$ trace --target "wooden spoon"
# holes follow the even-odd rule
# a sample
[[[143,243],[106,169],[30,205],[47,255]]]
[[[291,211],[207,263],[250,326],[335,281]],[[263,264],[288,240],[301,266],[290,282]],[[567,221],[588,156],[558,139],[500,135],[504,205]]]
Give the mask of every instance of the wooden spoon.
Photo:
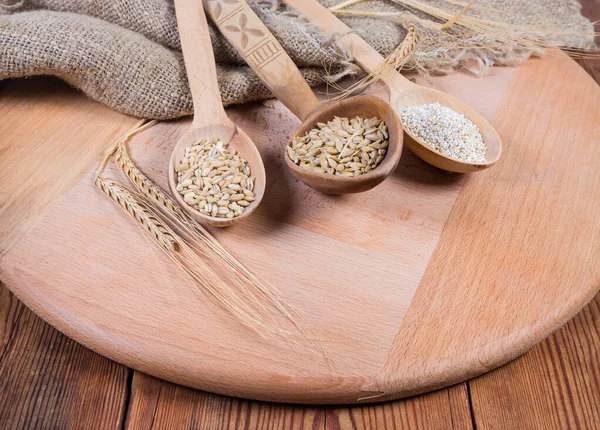
[[[169,171],[169,185],[176,199],[188,214],[201,223],[216,227],[226,227],[240,221],[250,215],[260,203],[264,193],[266,181],[265,169],[260,155],[256,147],[249,137],[228,118],[223,107],[218,87],[216,67],[206,18],[201,1],[175,0],[175,6],[181,42],[194,109],[193,123],[176,145],[171,155]],[[176,189],[177,181],[176,167],[185,155],[185,149],[204,137],[217,137],[228,145],[228,149],[234,149],[248,162],[254,182],[255,200],[246,208],[241,216],[233,218],[217,218],[206,215],[194,209],[186,203]]]
[[[388,128],[389,144],[387,153],[381,164],[368,173],[353,177],[337,176],[325,173],[310,172],[296,165],[284,150],[283,155],[287,165],[296,177],[313,189],[329,194],[357,193],[368,190],[379,184],[393,172],[397,165],[401,156],[403,135],[399,119],[390,105],[375,96],[359,96],[340,101],[320,104],[318,100],[298,69],[276,39],[244,0],[204,0],[205,8],[219,29],[279,100],[304,122],[291,137],[302,136],[308,131],[316,127],[318,122],[327,122],[335,116],[348,117],[360,116],[365,118],[378,117],[384,120]]]
[[[479,129],[487,149],[485,163],[477,163],[465,162],[447,156],[433,149],[417,138],[407,128],[403,129],[409,137],[406,142],[407,146],[418,156],[427,162],[437,167],[448,171],[465,173],[483,170],[493,165],[500,157],[502,150],[501,139],[493,127],[479,113],[463,102],[452,96],[437,90],[421,86],[410,81],[400,74],[394,72],[380,78],[387,85],[390,96],[390,103],[400,116],[405,107],[410,106],[428,104],[437,102],[462,114],[476,125]],[[336,38],[337,42],[349,51],[358,64],[367,72],[374,72],[384,59],[378,52],[336,17],[326,8],[314,0],[284,0],[289,6],[306,17],[308,21],[318,26],[323,33]]]

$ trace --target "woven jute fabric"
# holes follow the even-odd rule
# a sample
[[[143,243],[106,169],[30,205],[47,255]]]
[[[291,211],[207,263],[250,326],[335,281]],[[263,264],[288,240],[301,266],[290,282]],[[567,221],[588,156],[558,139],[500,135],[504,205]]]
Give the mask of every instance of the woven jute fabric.
[[[80,89],[90,97],[124,113],[140,117],[161,119],[176,118],[193,112],[179,41],[174,8],[171,0],[0,0],[0,79],[39,75],[54,75]],[[384,56],[393,51],[407,34],[403,23],[406,19],[415,20],[421,33],[421,41],[409,64],[427,73],[446,72],[461,68],[475,69],[479,74],[492,65],[517,65],[537,50],[479,34],[469,37],[467,29],[457,27],[442,31],[438,27],[445,20],[406,6],[395,0],[370,0],[353,5],[353,9],[374,12],[391,12],[396,15],[389,17],[341,16],[343,20]],[[282,44],[312,87],[321,84],[327,79],[335,80],[358,71],[346,54],[331,40],[321,35],[318,30],[284,7],[273,2],[256,0],[249,3]],[[549,33],[547,46],[589,48],[594,40],[589,35],[593,31],[590,22],[581,16],[579,5],[573,0],[481,0],[468,12],[474,17],[504,21],[527,30],[534,23],[543,23],[547,27],[534,30]],[[272,95],[247,66],[231,45],[211,26],[211,34],[223,103],[227,105],[262,99]],[[458,13],[461,9],[460,2],[444,0],[420,0]],[[327,7],[333,6],[342,0],[318,0]],[[553,25],[562,30],[553,32]]]

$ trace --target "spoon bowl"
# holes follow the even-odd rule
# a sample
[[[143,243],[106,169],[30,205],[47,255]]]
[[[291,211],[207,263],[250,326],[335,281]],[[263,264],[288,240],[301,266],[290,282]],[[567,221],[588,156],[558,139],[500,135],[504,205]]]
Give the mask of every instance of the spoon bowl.
[[[175,0],[175,7],[183,54],[194,107],[194,119],[189,129],[174,147],[169,164],[168,175],[170,188],[176,200],[191,217],[202,224],[217,227],[225,227],[230,226],[249,216],[261,202],[265,190],[266,178],[264,166],[260,155],[256,147],[249,137],[227,117],[221,100],[208,24],[201,1]],[[229,150],[236,150],[248,163],[254,183],[255,200],[246,207],[240,216],[232,218],[220,218],[206,215],[187,204],[177,190],[177,174],[175,170],[185,156],[185,149],[192,146],[203,138],[217,138],[226,144]]]
[[[287,165],[296,178],[315,190],[328,194],[358,193],[371,189],[391,174],[398,164],[402,151],[403,132],[397,115],[389,104],[375,96],[362,96],[321,104],[299,70],[270,31],[244,0],[240,0],[230,3],[217,0],[217,2],[205,2],[206,11],[223,35],[238,51],[248,64],[279,100],[304,123],[296,130],[292,138],[303,135],[315,127],[318,122],[327,122],[336,116],[352,118],[357,116],[367,118],[377,117],[382,119],[388,127],[389,143],[386,155],[380,164],[368,173],[352,177],[341,176],[325,173],[310,172],[296,165],[290,158],[284,148],[283,156]],[[229,21],[238,22],[244,21],[245,28],[252,29],[251,36],[241,37],[239,31],[233,31]],[[259,56],[254,54],[260,52]]]
[[[217,227],[226,227],[234,224],[249,216],[258,206],[263,198],[266,182],[266,176],[261,157],[255,145],[245,133],[238,126],[232,125],[212,125],[196,128],[192,126],[177,143],[173,150],[169,164],[169,170],[168,174],[169,184],[175,199],[186,212],[191,217],[202,224]],[[229,150],[236,150],[248,163],[254,183],[255,200],[248,205],[240,217],[228,218],[219,218],[206,215],[187,204],[180,193],[176,190],[177,184],[177,174],[176,169],[185,156],[185,149],[192,146],[201,139],[208,137],[217,137],[226,144]]]
[[[489,122],[467,104],[448,94],[413,83],[397,72],[385,73],[380,79],[388,89],[391,104],[399,116],[407,106],[415,106],[436,103],[449,108],[463,115],[475,124],[479,129],[487,149],[485,163],[474,163],[462,161],[445,155],[431,148],[411,133],[409,129],[404,129],[408,137],[406,144],[414,153],[425,161],[437,167],[448,171],[465,173],[480,171],[490,167],[500,158],[502,151],[501,139]],[[383,57],[354,31],[341,21],[328,9],[315,0],[283,0],[287,5],[304,16],[307,20],[318,27],[325,35],[336,38],[337,43],[349,51],[354,59],[366,72],[374,73],[384,61]]]
[[[436,103],[449,108],[463,115],[478,127],[486,147],[486,163],[477,163],[462,161],[448,156],[432,148],[417,137],[408,128],[403,127],[407,136],[406,145],[419,157],[428,163],[443,170],[460,173],[468,173],[480,171],[490,167],[499,160],[502,152],[502,146],[501,139],[492,125],[480,114],[468,105],[455,97],[440,91],[418,85],[406,80],[401,82],[402,90],[394,91],[396,82],[392,80],[386,83],[390,86],[390,103],[399,115],[407,107]]]
[[[318,125],[317,123],[330,121],[336,116],[352,118],[358,116],[365,118],[377,117],[382,119],[388,127],[389,143],[385,157],[379,165],[370,172],[356,176],[337,176],[326,173],[311,172],[300,167],[293,162],[285,151],[283,155],[289,168],[295,177],[317,191],[327,194],[336,194],[357,193],[369,190],[382,182],[394,171],[398,164],[402,152],[403,136],[402,129],[399,118],[390,105],[379,98],[374,96],[359,96],[340,101],[322,104],[308,116],[301,126],[296,130],[291,139],[303,136]]]

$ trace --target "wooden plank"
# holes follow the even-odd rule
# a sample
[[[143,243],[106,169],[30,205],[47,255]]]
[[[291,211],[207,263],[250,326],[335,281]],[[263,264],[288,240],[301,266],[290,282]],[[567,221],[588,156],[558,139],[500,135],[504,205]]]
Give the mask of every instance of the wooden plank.
[[[134,370],[131,387],[129,403],[127,409],[127,414],[125,428],[133,430],[137,429],[144,430],[151,429],[153,425],[159,400],[160,394],[164,381],[144,374]]]
[[[352,429],[391,428],[396,429],[439,428],[471,429],[472,424],[466,383],[413,398],[382,404],[342,408],[320,408],[301,406],[292,406],[242,400],[195,391],[160,380],[136,371],[134,375],[126,425],[129,430],[157,428],[183,428],[232,429],[243,428],[290,429],[303,428]]]
[[[59,428],[116,429],[122,426],[126,404],[129,370],[123,366],[104,358],[69,339],[37,317],[15,298],[4,285],[0,284],[0,428]]]
[[[478,428],[538,428],[542,429],[557,428],[600,428],[600,293],[589,305],[562,329],[520,358],[497,370],[469,382],[475,420]]]
[[[31,229],[49,208],[75,185],[98,161],[104,149],[117,137],[121,135],[136,122],[134,118],[118,113],[92,100],[82,96],[80,92],[55,79],[45,77],[40,78],[0,81],[0,163],[0,221],[0,256],[4,253],[24,234]]]
[[[202,392],[163,381],[136,371],[134,374],[126,428],[131,430],[140,429],[238,429],[242,428],[257,429],[311,429],[316,430],[325,428],[325,414],[323,408],[267,403],[244,400]]]
[[[474,416],[479,428],[600,428],[600,366],[598,358],[600,354],[600,293],[592,302],[563,328],[519,359],[502,368],[469,382],[472,397]],[[591,20],[600,20],[600,2],[596,0],[582,0],[584,14]],[[577,61],[600,84],[600,60],[589,59]]]
[[[280,290],[286,301],[301,311],[305,323],[320,337],[336,367],[307,350],[294,351],[289,342],[253,337],[191,285],[187,276],[147,241],[133,221],[94,187],[90,175],[84,179],[2,258],[2,277],[21,299],[47,320],[94,350],[145,373],[212,392],[273,401],[340,403],[381,400],[402,397],[454,384],[515,358],[577,312],[598,290],[600,243],[588,240],[590,235],[600,234],[600,218],[594,217],[600,207],[600,147],[594,144],[600,122],[596,112],[585,110],[598,98],[599,90],[576,64],[558,53],[514,69],[497,67],[486,80],[460,75],[437,78],[434,83],[481,109],[499,128],[507,146],[502,160],[493,168],[471,176],[451,175],[427,166],[407,150],[394,176],[365,194],[335,197],[318,194],[295,180],[281,162],[281,145],[298,123],[280,103],[239,107],[227,111],[261,149],[270,180],[262,205],[244,223],[214,232],[219,240]],[[163,122],[132,139],[131,156],[150,177],[164,187],[170,150],[188,124],[182,122]],[[473,324],[473,308],[486,315],[506,315],[505,319],[479,318]],[[580,283],[570,282],[576,272]],[[335,276],[322,276],[335,268]],[[347,231],[365,232],[348,236]],[[106,173],[123,178],[113,170]]]
[[[431,261],[403,322],[378,382],[363,387],[368,390],[384,392],[381,401],[396,396],[399,382],[404,382],[401,395],[415,394],[467,379],[491,370],[519,356],[561,326],[594,297],[600,286],[600,242],[589,239],[600,234],[600,207],[592,201],[600,201],[600,147],[596,143],[600,132],[599,87],[570,59],[556,51],[542,60],[531,60],[518,69],[517,77],[507,89],[495,123],[505,143],[503,159],[486,173],[470,175],[454,207]],[[538,89],[537,97],[530,98],[526,94],[535,85]],[[557,82],[562,82],[570,91],[559,91]],[[545,80],[539,75],[540,64],[544,64]],[[575,162],[574,154],[579,154],[583,157]]]
[[[380,404],[342,408],[327,409],[327,429],[337,430],[354,429],[408,429],[472,429],[472,424],[466,383],[462,383],[452,387],[404,400]]]
[[[600,20],[600,0],[578,0],[582,7],[582,14],[587,17],[590,21],[595,22]]]

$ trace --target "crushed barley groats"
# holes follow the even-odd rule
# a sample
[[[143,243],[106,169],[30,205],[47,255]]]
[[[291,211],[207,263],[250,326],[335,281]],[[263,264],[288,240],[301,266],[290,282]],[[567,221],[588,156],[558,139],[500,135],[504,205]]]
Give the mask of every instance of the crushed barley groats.
[[[486,163],[486,147],[479,130],[477,126],[463,115],[438,103],[417,106],[411,106],[404,109],[401,116],[402,123],[411,133],[433,149],[445,155],[461,161],[477,163]]]

